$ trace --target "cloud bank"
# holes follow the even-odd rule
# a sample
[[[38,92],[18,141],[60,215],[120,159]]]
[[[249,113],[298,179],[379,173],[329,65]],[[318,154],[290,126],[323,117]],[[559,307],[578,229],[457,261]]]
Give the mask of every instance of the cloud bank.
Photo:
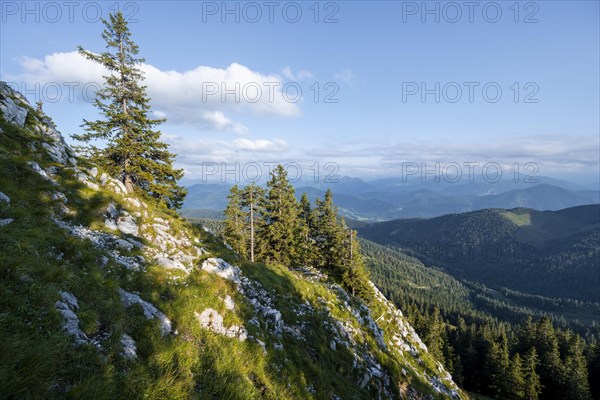
[[[149,64],[140,64],[146,78],[144,82],[157,115],[165,117],[172,123],[193,125],[206,130],[224,131],[243,135],[248,132],[248,128],[232,118],[230,114],[260,116],[293,117],[301,115],[297,104],[285,99],[282,89],[285,84],[281,76],[274,74],[263,74],[238,63],[233,63],[225,68],[217,68],[202,66],[186,71],[164,71]],[[97,88],[104,81],[102,77],[108,73],[102,66],[83,57],[77,52],[60,52],[48,55],[41,59],[23,57],[19,60],[23,71],[19,75],[9,76],[7,80],[30,85],[56,83],[60,85],[78,83],[81,87],[92,82]],[[285,75],[294,76],[290,68],[286,68]],[[301,71],[295,75],[305,77],[309,72]]]

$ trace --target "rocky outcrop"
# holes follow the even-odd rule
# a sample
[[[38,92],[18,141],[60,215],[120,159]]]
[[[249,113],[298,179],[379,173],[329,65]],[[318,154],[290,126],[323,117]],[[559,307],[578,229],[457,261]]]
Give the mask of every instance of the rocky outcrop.
[[[130,307],[136,304],[140,306],[146,319],[158,319],[161,333],[163,336],[169,334],[172,330],[172,324],[168,317],[155,307],[155,306],[148,302],[143,300],[139,295],[130,293],[120,288],[119,287],[118,292],[124,305]]]
[[[216,275],[224,279],[231,281],[236,284],[237,291],[245,297],[254,310],[254,316],[248,321],[249,323],[263,328],[275,337],[280,338],[286,328],[280,311],[275,308],[273,300],[269,294],[259,283],[242,276],[241,271],[238,267],[230,264],[219,258],[209,258],[203,262],[201,269],[207,273]],[[274,343],[274,346],[282,346],[278,343]],[[251,339],[257,341],[257,338],[249,337]]]
[[[74,152],[65,142],[61,134],[57,131],[53,122],[48,117],[43,117],[39,124],[36,125],[34,129],[38,133],[44,136],[48,141],[42,143],[42,147],[45,149],[52,160],[58,163],[76,165],[76,161],[74,157]]]
[[[29,161],[28,164],[32,170],[42,177],[45,180],[55,185],[57,185],[57,183],[54,178],[52,178],[46,170],[42,169],[38,163],[33,161]]]
[[[28,113],[28,109],[26,106],[28,103],[26,99],[18,92],[13,90],[10,86],[3,82],[0,82],[0,110],[2,113],[5,120],[18,126],[23,128]]]
[[[231,296],[228,295],[227,294],[223,300],[226,309],[230,310],[234,310],[235,308],[235,304]]]
[[[78,301],[74,295],[68,292],[61,292],[61,300],[55,303],[55,307],[58,312],[63,318],[63,329],[68,335],[72,336],[76,345],[81,345],[89,343],[90,341],[86,334],[79,328],[79,319],[75,313],[75,311],[79,309]]]
[[[43,139],[41,146],[51,158],[54,161],[58,163],[76,165],[76,162],[73,150],[66,144],[63,137],[57,130],[55,125],[52,120],[40,111],[34,112],[26,99],[18,92],[13,90],[10,86],[3,82],[0,82],[0,111],[7,122],[11,123],[24,128],[29,115],[31,121],[26,123],[32,125],[33,132],[39,134]]]
[[[83,240],[90,240],[94,246],[110,255],[113,260],[129,270],[140,271],[144,269],[145,260],[143,256],[130,256],[121,254],[120,249],[131,250],[135,244],[123,240],[117,236],[94,230],[78,225],[71,225],[61,220],[55,218],[54,221],[58,226],[68,231],[74,236]]]
[[[132,360],[137,358],[137,349],[136,344],[132,337],[126,334],[122,334],[120,341],[121,345],[123,346],[123,350],[122,355],[124,358]]]
[[[200,313],[195,312],[195,315],[199,322],[201,327],[231,338],[236,338],[244,342],[248,337],[246,329],[242,326],[234,325],[228,328],[223,325],[223,317],[215,310],[211,308],[208,308]]]
[[[3,202],[9,205],[10,205],[10,198],[5,194],[1,192],[0,193],[0,202]]]
[[[232,282],[236,283],[240,283],[240,279],[241,271],[238,267],[233,266],[223,260],[219,258],[209,258],[202,263],[201,269],[211,274],[214,274],[228,280],[234,281]]]
[[[15,221],[14,220],[13,218],[6,218],[4,219],[0,219],[0,227],[7,225]]]
[[[118,230],[123,233],[129,235],[138,236],[139,228],[136,221],[134,217],[126,211],[122,210],[118,212],[115,203],[110,203],[107,208],[106,215],[105,224],[109,229],[114,230]]]

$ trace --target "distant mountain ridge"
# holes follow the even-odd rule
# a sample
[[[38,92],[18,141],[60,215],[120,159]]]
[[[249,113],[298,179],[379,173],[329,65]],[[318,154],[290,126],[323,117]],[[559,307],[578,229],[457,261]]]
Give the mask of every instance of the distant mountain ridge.
[[[551,182],[555,184],[541,183],[533,185],[508,181],[501,181],[496,183],[482,182],[470,184],[427,183],[423,184],[409,183],[403,184],[390,180],[367,183],[357,178],[343,177],[338,182],[325,185],[319,185],[302,181],[295,183],[298,198],[305,191],[312,202],[317,198],[323,198],[326,190],[330,189],[336,194],[336,201],[342,214],[352,219],[370,221],[379,221],[418,217],[434,217],[454,213],[473,211],[488,208],[505,208],[524,207],[539,210],[557,210],[570,207],[600,203],[600,191],[586,190],[575,184],[550,178],[539,179],[543,182]],[[201,209],[223,210],[226,204],[230,184],[206,184],[189,185],[189,193],[184,205],[184,210]]]

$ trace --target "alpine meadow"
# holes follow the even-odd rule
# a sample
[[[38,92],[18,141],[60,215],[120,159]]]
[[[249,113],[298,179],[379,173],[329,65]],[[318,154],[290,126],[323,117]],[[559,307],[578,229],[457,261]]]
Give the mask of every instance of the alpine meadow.
[[[517,400],[600,400],[600,2],[579,0],[491,2],[416,1],[116,1],[110,2],[2,1],[0,12],[0,399],[108,399]]]

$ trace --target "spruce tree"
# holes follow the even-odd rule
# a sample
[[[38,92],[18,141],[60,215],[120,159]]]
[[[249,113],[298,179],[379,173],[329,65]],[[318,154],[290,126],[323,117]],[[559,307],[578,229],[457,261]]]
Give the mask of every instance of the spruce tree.
[[[309,229],[308,235],[311,235],[314,231],[314,217],[310,201],[306,193],[303,193],[301,197],[299,208],[300,208],[299,216],[301,220]]]
[[[510,397],[511,388],[510,387],[510,362],[508,348],[508,340],[505,331],[502,329],[499,340],[491,342],[489,349],[486,355],[485,365],[487,374],[490,379],[488,387],[491,392],[491,394],[499,398],[506,398]]]
[[[588,377],[587,362],[584,355],[584,348],[582,339],[577,335],[571,334],[573,333],[567,330],[568,340],[565,350],[566,355],[564,364],[566,383],[566,393],[569,395],[564,398],[576,400],[587,400],[591,399]]]
[[[105,26],[102,37],[106,42],[106,51],[97,54],[79,47],[79,52],[88,59],[100,64],[108,70],[103,87],[96,94],[95,104],[103,117],[95,121],[84,120],[83,126],[86,133],[73,136],[77,140],[87,143],[98,140],[104,141],[106,145],[102,150],[92,145],[84,146],[84,151],[91,156],[93,161],[103,166],[112,175],[121,180],[129,193],[137,189],[144,194],[171,208],[180,208],[187,191],[176,182],[183,176],[183,170],[172,168],[175,155],[169,152],[167,144],[160,141],[161,132],[154,128],[165,120],[149,118],[150,100],[146,93],[146,87],[141,84],[144,78],[139,66],[145,59],[136,57],[139,52],[138,46],[132,41],[130,32],[122,12],[109,15],[109,20],[102,20]]]
[[[508,387],[506,388],[509,396],[508,397],[515,400],[520,400],[524,398],[525,392],[525,377],[523,371],[523,365],[522,360],[519,353],[515,353],[511,359],[509,368],[508,373]]]
[[[314,213],[311,207],[311,204],[305,192],[303,193],[300,202],[299,220],[300,226],[300,235],[299,236],[301,241],[299,247],[299,261],[303,264],[309,266],[314,266],[316,261],[317,253],[314,239],[315,233],[315,228]]]
[[[539,376],[536,371],[539,362],[536,350],[533,346],[527,353],[524,358],[523,368],[524,380],[525,384],[524,385],[524,399],[529,400],[538,400],[540,394],[542,390]]]
[[[356,231],[347,228],[343,220],[341,221],[342,232],[347,232],[348,238],[346,242],[346,261],[342,266],[343,270],[342,275],[342,285],[354,295],[362,298],[367,301],[370,300],[372,290],[368,283],[369,281],[369,275],[366,269],[363,257],[360,250],[360,244],[357,238]]]
[[[540,359],[540,378],[542,386],[544,389],[544,396],[550,399],[561,400],[565,399],[566,392],[564,382],[564,369],[559,348],[558,336],[550,318],[548,316],[544,316],[536,322],[536,331],[535,335],[536,339],[535,346]]]
[[[262,220],[262,217],[265,193],[263,189],[254,184],[245,187],[241,193],[241,203],[246,211],[245,214],[246,228],[249,232],[246,236],[248,242],[247,247],[249,250],[249,257],[251,262],[255,262],[255,251],[257,248],[257,241],[260,236],[260,232],[264,229],[264,224]]]
[[[267,225],[264,230],[264,238],[268,244],[267,252],[266,256],[269,261],[281,263],[289,266],[294,263],[299,262],[298,255],[298,245],[301,241],[299,227],[299,206],[294,193],[294,189],[287,178],[287,173],[285,169],[282,165],[278,165],[271,174],[271,177],[267,184],[268,189],[267,199],[265,205],[265,221]]]
[[[436,307],[433,312],[433,314],[426,313],[426,318],[423,326],[425,334],[423,339],[428,348],[428,352],[433,355],[435,359],[443,363],[445,363],[443,348],[445,340],[445,332],[439,309]]]
[[[346,234],[339,224],[337,207],[333,204],[333,196],[331,190],[328,190],[323,201],[317,198],[315,239],[319,254],[319,265],[327,272],[334,275],[335,280],[339,280],[343,271],[339,268],[343,261]]]
[[[231,246],[234,251],[243,256],[246,256],[246,244],[247,242],[245,234],[245,215],[242,209],[242,193],[236,184],[230,189],[230,193],[228,196],[228,203],[224,212],[225,219],[223,236],[226,242]]]
[[[588,366],[588,372],[590,387],[592,398],[596,399],[600,399],[600,377],[600,358],[600,343],[596,343],[592,349],[592,353],[590,355],[590,360]]]

